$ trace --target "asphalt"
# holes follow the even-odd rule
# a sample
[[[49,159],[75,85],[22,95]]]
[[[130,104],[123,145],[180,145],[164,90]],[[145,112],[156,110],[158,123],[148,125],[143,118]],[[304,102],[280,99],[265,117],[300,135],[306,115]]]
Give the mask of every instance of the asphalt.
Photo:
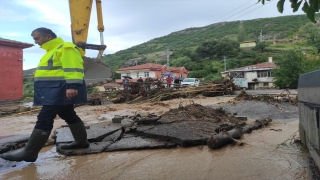
[[[144,114],[137,114],[133,117],[121,117],[119,114],[114,117],[117,121],[111,121],[107,120],[85,126],[88,134],[87,138],[90,143],[90,147],[82,149],[68,150],[60,149],[61,145],[75,141],[68,126],[64,126],[57,129],[54,134],[57,152],[64,155],[76,155],[93,154],[108,151],[135,150],[146,149],[172,148],[178,146],[186,147],[200,145],[207,145],[208,139],[218,134],[222,131],[227,131],[228,136],[235,138],[232,134],[235,128],[243,129],[241,134],[237,135],[241,137],[242,133],[250,133],[247,128],[246,124],[251,124],[246,121],[245,115],[249,115],[250,117],[260,111],[265,113],[274,114],[280,110],[269,103],[259,102],[244,101],[235,105],[227,104],[220,104],[219,108],[223,107],[231,113],[240,115],[237,121],[229,121],[236,116],[229,114],[225,114],[217,115],[212,120],[203,118],[202,120],[198,119],[187,119],[176,121],[168,121],[168,119],[175,119],[182,114],[177,112],[179,109],[173,111],[177,116],[171,116],[170,111],[162,116],[155,117]],[[19,148],[24,145],[28,138],[28,135],[21,135],[19,136],[2,138],[0,142],[0,149],[1,153]],[[274,117],[280,118],[296,117],[299,115],[291,113],[296,107],[286,103],[280,105],[289,108]],[[198,113],[197,109],[203,111],[203,106],[193,105],[194,111]],[[267,118],[271,116],[265,114],[263,118]],[[223,115],[227,119],[220,120]],[[216,111],[212,105],[212,111]],[[179,110],[185,112],[185,108]],[[218,109],[217,112],[224,112]],[[190,112],[186,114],[192,114]]]

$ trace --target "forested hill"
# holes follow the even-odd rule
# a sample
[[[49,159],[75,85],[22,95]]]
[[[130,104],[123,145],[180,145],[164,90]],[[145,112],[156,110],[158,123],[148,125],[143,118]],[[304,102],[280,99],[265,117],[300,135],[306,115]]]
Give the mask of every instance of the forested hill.
[[[161,64],[166,64],[166,48],[169,47],[171,52],[170,61],[170,66],[183,66],[192,71],[190,76],[197,77],[219,78],[220,72],[224,70],[223,57],[226,56],[227,60],[226,69],[244,66],[267,61],[268,56],[273,56],[276,60],[278,55],[287,50],[294,49],[298,49],[306,51],[310,54],[315,53],[316,49],[320,48],[320,25],[311,23],[305,15],[295,15],[293,16],[286,16],[270,18],[266,18],[242,21],[224,22],[217,23],[202,27],[190,28],[175,32],[165,36],[156,38],[149,41],[109,55],[104,55],[102,61],[106,64],[113,70],[124,67],[151,62]],[[264,41],[257,46],[253,51],[244,51],[239,48],[239,43],[245,41],[250,40],[259,41],[261,31]],[[278,43],[276,44],[271,42],[276,40],[288,42],[284,44]],[[115,74],[115,78],[120,78],[119,74]],[[315,19],[320,18],[319,12]],[[28,70],[23,73],[28,74]],[[313,37],[315,34],[318,38]]]
[[[186,56],[191,58],[193,52],[206,41],[217,40],[227,36],[239,42],[247,40],[258,40],[261,30],[265,40],[274,38],[279,39],[284,39],[286,38],[291,39],[297,36],[300,28],[307,23],[311,23],[305,15],[295,15],[293,16],[288,16],[240,21],[215,23],[204,27],[190,28],[172,33],[166,36],[153,39],[149,41],[127,49],[119,51],[113,54],[104,56],[103,61],[114,70],[123,66],[126,61],[136,58],[133,62],[137,59],[139,64],[150,62],[165,63],[165,56],[162,55],[168,45],[173,54],[171,58],[175,59],[181,56]],[[319,13],[315,17],[320,18]],[[130,66],[130,63],[126,64]]]

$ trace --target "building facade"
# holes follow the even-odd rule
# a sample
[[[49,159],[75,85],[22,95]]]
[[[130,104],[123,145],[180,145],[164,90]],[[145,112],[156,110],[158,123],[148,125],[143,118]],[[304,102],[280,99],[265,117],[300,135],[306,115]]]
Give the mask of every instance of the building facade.
[[[256,47],[257,43],[256,41],[245,41],[240,43],[240,48],[243,49],[247,50],[251,50]]]
[[[188,73],[191,72],[184,67],[170,67],[168,72],[167,70],[167,66],[165,65],[156,64],[152,63],[149,63],[145,64],[123,68],[116,70],[116,73],[120,73],[121,77],[126,76],[132,77],[131,82],[136,82],[141,76],[143,80],[144,79],[149,76],[150,77],[154,79],[159,79],[164,76],[169,76],[176,78],[186,78]],[[118,83],[122,83],[122,79],[116,79],[117,84]]]
[[[23,49],[33,46],[33,44],[31,44],[0,38],[0,65],[1,69],[0,74],[0,100],[20,100],[23,96]]]
[[[273,75],[272,74],[272,69],[276,68],[276,65],[272,62],[272,58],[270,57],[268,62],[261,63],[253,65],[232,69],[222,72],[222,76],[225,77],[229,76],[233,78],[235,83],[236,84],[243,88],[250,89],[260,89],[275,88],[273,83],[274,79]]]

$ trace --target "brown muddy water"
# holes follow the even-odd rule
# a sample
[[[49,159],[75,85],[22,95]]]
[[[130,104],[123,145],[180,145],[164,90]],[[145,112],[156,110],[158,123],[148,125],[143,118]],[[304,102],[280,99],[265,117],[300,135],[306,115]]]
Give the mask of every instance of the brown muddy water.
[[[230,179],[245,180],[268,179],[277,180],[308,179],[307,166],[308,154],[304,153],[303,149],[294,143],[290,143],[295,136],[298,136],[298,120],[285,123],[281,123],[273,122],[265,128],[255,131],[250,134],[245,134],[241,141],[244,146],[232,145],[216,150],[212,150],[205,146],[199,146],[187,148],[180,147],[171,149],[129,151],[111,152],[107,152],[91,155],[66,157],[59,155],[56,151],[55,146],[50,146],[43,148],[36,162],[32,163],[18,162],[0,161],[0,179],[13,180],[53,179],[57,180],[64,179],[87,179],[94,180],[98,179],[109,180],[126,180],[130,179],[135,180],[164,180],[168,179],[187,180],[195,180]],[[281,129],[281,131],[274,131],[269,129]]]

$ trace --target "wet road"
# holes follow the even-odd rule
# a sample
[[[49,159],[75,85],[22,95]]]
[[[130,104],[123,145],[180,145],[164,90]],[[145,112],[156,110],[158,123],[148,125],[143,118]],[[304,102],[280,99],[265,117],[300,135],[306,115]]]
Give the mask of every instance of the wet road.
[[[288,91],[285,90],[287,89],[267,89],[265,90],[246,90],[246,93],[249,94],[257,95],[262,94],[282,94],[280,93],[285,94],[289,94],[296,95],[298,94],[297,89],[288,89]],[[239,91],[238,91],[237,94],[241,92]]]
[[[41,152],[38,159],[35,163],[18,162],[10,162],[0,159],[0,179],[89,179],[108,179],[112,180],[133,179],[153,179],[157,180],[172,179],[194,180],[228,179],[246,180],[267,179],[279,180],[288,179],[307,179],[307,156],[301,148],[295,144],[289,144],[294,135],[298,136],[298,120],[285,123],[281,123],[273,122],[266,128],[245,135],[240,141],[244,143],[244,146],[234,145],[230,145],[224,148],[217,150],[211,150],[206,146],[200,146],[188,148],[180,148],[157,150],[125,151],[119,152],[107,152],[93,155],[66,157],[60,156],[56,151],[54,146],[45,147]],[[269,129],[281,129],[281,131],[274,131]]]

